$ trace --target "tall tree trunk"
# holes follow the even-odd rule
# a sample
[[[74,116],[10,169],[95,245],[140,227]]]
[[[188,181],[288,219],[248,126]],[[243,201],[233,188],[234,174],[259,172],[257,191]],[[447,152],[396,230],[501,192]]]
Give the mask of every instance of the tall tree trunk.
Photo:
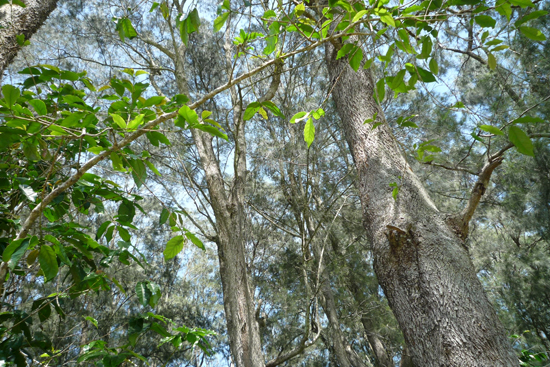
[[[195,129],[191,130],[201,162],[207,184],[210,202],[216,221],[215,226],[223,294],[225,314],[231,352],[235,367],[261,367],[265,365],[260,338],[259,326],[255,316],[255,309],[253,293],[248,274],[245,252],[245,245],[246,215],[244,206],[246,175],[246,154],[245,123],[242,118],[242,101],[232,88],[232,100],[234,108],[234,136],[235,140],[234,179],[230,189],[225,188],[224,178],[212,143],[213,137],[209,134]],[[178,86],[181,93],[188,95],[187,81],[184,73],[185,56],[185,46],[181,44],[175,66]]]
[[[255,309],[252,291],[250,285],[245,254],[245,226],[246,216],[244,208],[244,177],[239,176],[236,171],[231,193],[227,193],[224,184],[221,172],[212,147],[212,137],[205,133],[195,130],[193,134],[205,174],[212,207],[216,220],[218,254],[223,291],[224,304],[231,351],[236,367],[255,367],[264,365],[258,324],[255,318]],[[235,166],[240,166],[239,159],[244,161],[244,147],[238,146],[236,150],[243,149],[235,154],[236,161]]]
[[[518,361],[493,308],[482,289],[464,242],[446,222],[445,217],[436,207],[406,161],[395,138],[386,123],[374,129],[363,122],[377,114],[378,122],[384,122],[383,112],[373,96],[374,84],[371,69],[354,72],[349,66],[346,57],[336,61],[337,48],[327,42],[326,59],[331,80],[335,83],[332,93],[358,172],[358,187],[363,210],[363,220],[373,251],[375,272],[403,332],[414,364],[420,366],[518,366]],[[391,182],[399,184],[399,192],[396,199],[392,198]]]
[[[27,0],[25,8],[15,5],[5,5],[0,7],[0,81],[6,68],[13,60],[21,48],[16,37],[19,35],[24,35],[26,40],[30,38],[43,24],[50,14],[57,6],[58,0]]]

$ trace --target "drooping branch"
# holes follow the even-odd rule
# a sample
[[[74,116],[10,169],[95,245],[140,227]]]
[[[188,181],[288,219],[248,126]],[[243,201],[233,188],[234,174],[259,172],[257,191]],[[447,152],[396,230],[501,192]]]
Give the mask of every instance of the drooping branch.
[[[23,34],[26,41],[40,28],[51,13],[57,6],[58,0],[27,0],[25,8],[18,6],[9,4],[0,7],[0,81],[6,68],[13,60],[22,47],[16,37]]]

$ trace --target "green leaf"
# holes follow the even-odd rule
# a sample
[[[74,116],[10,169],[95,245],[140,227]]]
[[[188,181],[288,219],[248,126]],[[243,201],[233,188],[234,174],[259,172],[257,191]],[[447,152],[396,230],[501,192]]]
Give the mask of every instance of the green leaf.
[[[85,316],[84,319],[90,322],[97,328],[98,326],[98,321],[94,318],[90,316]]]
[[[197,8],[194,8],[190,13],[187,18],[188,20],[188,33],[192,33],[196,31],[198,32],[200,28],[200,19],[199,14]]]
[[[191,127],[199,130],[204,131],[214,136],[216,136],[225,140],[228,141],[228,136],[220,131],[214,127],[210,125],[204,124],[198,124]]]
[[[315,132],[315,128],[313,123],[312,118],[309,118],[304,128],[304,139],[307,144],[309,148],[314,140]]]
[[[190,232],[186,232],[185,235],[195,246],[203,250],[205,250],[205,247],[201,240],[197,238],[194,234]]]
[[[11,85],[5,85],[3,86],[2,87],[2,93],[7,104],[10,109],[13,107],[19,97],[20,93],[19,89],[14,87]]]
[[[159,146],[159,142],[161,142],[166,145],[169,146],[171,145],[169,140],[167,139],[165,135],[159,132],[155,131],[151,131],[146,134],[146,135],[151,143],[153,145],[157,147]]]
[[[516,27],[518,27],[527,22],[531,20],[536,19],[549,13],[547,12],[549,11],[542,10],[538,10],[530,13],[524,16],[518,20],[514,23]]]
[[[135,288],[136,294],[141,305],[145,307],[146,306],[147,306],[152,295],[148,287],[147,286],[147,282],[141,281],[136,284]]]
[[[387,13],[386,14],[380,15],[380,20],[386,24],[390,26],[395,27],[396,25],[395,21],[391,15],[392,14]]]
[[[488,132],[495,135],[504,135],[504,133],[499,129],[493,126],[489,125],[482,125],[478,127],[484,131]]]
[[[40,249],[39,260],[40,266],[44,274],[46,281],[52,280],[57,274],[59,269],[58,268],[57,257],[54,250],[51,246],[46,245],[42,245]]]
[[[301,16],[305,11],[305,6],[303,2],[295,6],[295,12],[297,16]]]
[[[490,52],[496,52],[506,49],[510,48],[509,47],[508,45],[501,45],[499,46],[498,46],[490,50]]]
[[[423,37],[422,42],[422,50],[421,54],[416,57],[419,59],[424,59],[428,58],[431,54],[433,45],[433,43],[430,36],[428,35],[427,35]]]
[[[116,171],[122,172],[126,172],[126,169],[123,167],[122,162],[120,158],[116,152],[112,152],[110,155],[110,157],[113,169]]]
[[[352,55],[349,60],[351,66],[355,72],[357,72],[360,66],[364,56],[363,53],[362,49],[360,47],[356,47],[356,49]]]
[[[285,119],[285,117],[278,107],[272,102],[270,101],[264,101],[266,102],[262,102],[262,106],[270,110],[274,115],[283,119]]]
[[[297,113],[291,118],[290,123],[293,124],[301,121],[305,119],[309,116],[309,113],[307,112],[302,111]]]
[[[509,2],[513,5],[523,7],[521,8],[530,7],[535,7],[535,6],[532,1],[528,0],[510,0]]]
[[[163,209],[159,218],[159,225],[163,225],[168,220],[170,213],[166,208],[163,208]]]
[[[496,59],[492,53],[488,53],[488,60],[487,60],[489,68],[492,70],[495,70],[497,63]]]
[[[527,115],[520,118],[513,120],[512,123],[545,123],[546,121],[538,117],[534,117]]]
[[[160,177],[162,176],[155,166],[154,165],[154,164],[149,161],[145,160],[144,161],[145,163],[149,168],[154,173],[158,176]]]
[[[103,223],[102,223],[98,229],[96,233],[96,240],[98,240],[102,237],[105,232],[107,228],[111,223],[111,221],[107,221]]]
[[[363,69],[369,69],[371,66],[374,59],[372,58],[370,59],[368,59],[364,64]]]
[[[538,41],[542,41],[546,40],[546,36],[539,30],[535,28],[524,26],[520,26],[522,27],[519,27],[520,32],[526,37],[532,40]]]
[[[162,104],[165,100],[166,98],[162,96],[154,96],[149,98],[143,103],[142,107],[144,108],[149,107],[155,105],[155,106],[158,105]]]
[[[482,27],[487,27],[494,28],[496,24],[496,20],[491,17],[492,16],[484,15],[478,15],[480,16],[475,16],[475,22]]]
[[[120,19],[119,19],[116,25],[116,30],[118,31],[120,39],[122,42],[126,38],[132,39],[136,37],[137,33],[132,24],[129,18],[122,18]]]
[[[30,239],[22,239],[20,240],[16,240],[11,242],[6,248],[3,253],[3,261],[8,263],[8,267],[13,270],[16,266],[18,262],[21,258],[28,248],[30,244]]]
[[[395,90],[399,89],[403,84],[404,86],[404,77],[406,73],[406,70],[404,69],[402,70],[400,70],[394,78],[393,76],[393,78],[389,84],[389,87],[394,90]]]
[[[133,120],[128,123],[127,128],[129,130],[134,130],[143,123],[144,116],[145,116],[144,114],[140,114]]]
[[[510,126],[509,130],[508,135],[509,140],[515,145],[518,151],[523,154],[534,157],[533,145],[530,138],[528,136],[523,130],[516,126]]]
[[[354,44],[351,44],[347,43],[349,44],[344,44],[340,50],[338,51],[336,59],[338,60],[339,59],[345,56],[352,50],[356,47]]]
[[[266,37],[266,43],[267,43],[266,47],[263,52],[264,55],[268,55],[275,51],[276,49],[277,44],[278,40],[278,36],[274,35],[273,35]]]
[[[154,2],[149,11],[149,12],[153,12],[160,4],[158,2]]]
[[[382,103],[385,97],[385,81],[384,79],[380,79],[376,84],[376,93],[377,99],[380,104]]]
[[[358,12],[357,13],[353,18],[352,21],[354,23],[361,19],[367,12],[367,10],[362,10]]]
[[[426,83],[435,82],[436,80],[436,79],[432,73],[422,68],[417,66],[417,70],[420,77],[422,81]]]
[[[164,251],[163,252],[164,257],[166,261],[171,259],[178,255],[182,250],[184,245],[184,236],[180,235],[169,240]]]
[[[110,115],[113,119],[113,120],[120,128],[125,129],[127,125],[123,118],[120,116],[116,114],[110,114]]]
[[[226,12],[221,15],[214,20],[214,32],[218,32],[223,26],[229,17],[230,12]]]
[[[42,100],[34,99],[28,102],[34,109],[37,113],[38,115],[42,116],[47,114],[47,108],[45,104]]]
[[[311,114],[315,120],[319,120],[321,117],[325,115],[325,111],[321,108],[312,111]]]
[[[129,160],[129,163],[132,168],[132,175],[135,182],[138,188],[144,183],[147,177],[147,174],[145,166],[142,160],[137,159],[131,159],[133,160]]]
[[[246,109],[243,116],[243,120],[246,121],[250,120],[259,110],[261,108],[261,104],[258,102],[253,102],[249,104]]]
[[[162,294],[160,288],[156,283],[148,282],[147,287],[152,295],[149,299],[149,304],[151,307],[155,307],[159,300]]]
[[[439,74],[439,69],[438,64],[435,58],[431,58],[430,62],[429,63],[429,67],[431,72],[436,75]]]
[[[193,126],[199,124],[199,119],[197,114],[194,110],[190,109],[187,105],[183,105],[178,111],[179,115],[183,117],[188,123],[191,127],[195,127]]]
[[[398,192],[399,194],[399,187],[397,183],[395,182],[393,182],[388,185],[391,187],[393,187],[392,194],[392,198],[395,200],[397,200]]]
[[[184,43],[187,47],[189,39],[188,27],[187,22],[188,24],[188,20],[187,18],[182,22],[180,24],[180,36],[183,44]]]
[[[503,16],[506,16],[507,20],[510,21],[512,12],[512,9],[510,4],[506,2],[502,1],[501,0],[499,5],[499,1],[496,1],[497,5],[496,9],[499,14]]]
[[[128,231],[123,227],[118,226],[117,228],[120,236],[124,241],[129,242],[131,239],[131,237]]]

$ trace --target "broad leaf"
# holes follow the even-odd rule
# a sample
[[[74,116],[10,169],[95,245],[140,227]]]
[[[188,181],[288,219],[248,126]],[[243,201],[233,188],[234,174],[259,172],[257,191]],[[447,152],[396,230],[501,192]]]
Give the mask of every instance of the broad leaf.
[[[479,15],[474,18],[476,23],[483,27],[487,27],[494,28],[496,24],[496,20],[491,17],[492,16],[486,15]]]
[[[304,128],[304,139],[308,146],[308,148],[310,147],[314,140],[315,134],[315,128],[313,122],[311,118],[309,118]]]
[[[482,125],[478,127],[484,131],[488,132],[495,135],[504,135],[504,133],[499,129],[493,126],[489,125]]]
[[[166,261],[171,259],[178,255],[182,250],[184,246],[184,236],[180,235],[169,240],[164,251],[163,252],[164,257]]]
[[[230,12],[225,12],[214,20],[214,32],[218,32],[223,26],[226,22],[229,16]]]
[[[145,307],[149,304],[149,299],[150,299],[152,295],[147,285],[148,285],[147,282],[141,281],[136,284],[135,288],[136,294],[141,305]]]
[[[546,40],[546,36],[539,30],[538,29],[525,26],[520,26],[522,27],[519,27],[520,32],[526,37],[532,40],[538,41],[542,41]]]
[[[186,232],[185,234],[186,236],[194,245],[203,250],[205,250],[205,247],[201,240],[197,238],[194,234],[190,232]]]
[[[59,269],[58,268],[57,257],[52,247],[47,245],[42,245],[40,249],[39,260],[40,266],[42,270],[47,281],[52,280],[57,274]]]
[[[10,109],[13,107],[19,97],[20,93],[19,89],[14,87],[11,85],[5,85],[3,86],[2,87],[2,93],[7,104]]]
[[[509,139],[516,147],[519,152],[526,155],[534,157],[533,145],[530,138],[528,136],[523,130],[516,126],[510,126],[508,135]]]

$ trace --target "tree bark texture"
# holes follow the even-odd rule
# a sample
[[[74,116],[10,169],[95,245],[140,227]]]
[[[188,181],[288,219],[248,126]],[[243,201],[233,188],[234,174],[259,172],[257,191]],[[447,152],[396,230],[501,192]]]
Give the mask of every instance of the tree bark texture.
[[[231,90],[234,109],[234,134],[235,142],[234,179],[230,189],[226,188],[223,175],[212,143],[213,137],[209,134],[196,129],[191,129],[193,137],[200,159],[208,189],[209,199],[216,221],[215,226],[223,294],[225,315],[226,319],[231,353],[235,367],[263,367],[265,363],[261,346],[259,326],[255,316],[254,296],[248,275],[245,251],[245,240],[246,214],[244,206],[246,171],[246,154],[245,123],[242,118],[242,108],[234,90]],[[181,45],[175,62],[176,78],[180,92],[188,95],[187,81],[185,77],[184,67],[185,63],[185,45]]]
[[[497,316],[482,287],[463,241],[445,222],[445,215],[438,210],[405,159],[393,134],[385,123],[375,129],[363,122],[377,114],[377,122],[384,122],[383,112],[373,96],[374,82],[370,69],[353,72],[346,58],[336,60],[337,49],[331,44],[326,44],[326,60],[331,80],[335,84],[332,93],[358,173],[358,188],[362,205],[364,225],[372,247],[375,272],[403,332],[414,364],[420,366],[518,366],[518,361]],[[399,191],[396,200],[392,198],[391,182],[398,183]]]
[[[0,7],[0,80],[6,68],[14,59],[21,47],[17,41],[16,35],[24,35],[26,40],[30,39],[33,34],[41,27],[50,14],[57,6],[58,0],[27,0],[25,8],[15,5],[5,5]]]

